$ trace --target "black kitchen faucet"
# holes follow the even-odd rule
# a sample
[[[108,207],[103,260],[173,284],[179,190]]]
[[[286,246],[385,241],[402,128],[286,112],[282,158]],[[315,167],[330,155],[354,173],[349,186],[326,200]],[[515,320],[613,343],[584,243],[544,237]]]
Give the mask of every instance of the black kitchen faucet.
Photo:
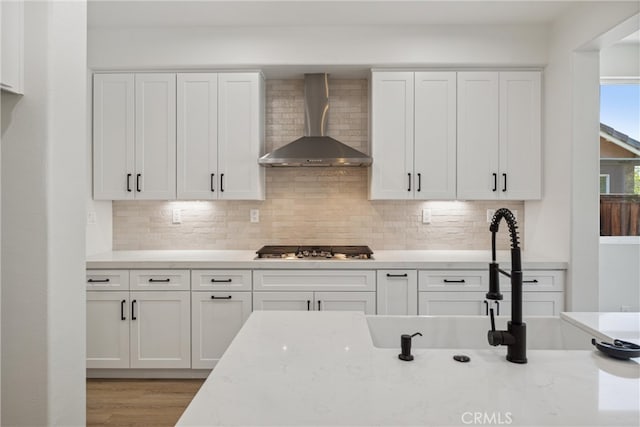
[[[488,300],[503,300],[499,287],[499,274],[503,274],[511,278],[511,288],[512,292],[511,313],[512,317],[508,324],[506,331],[495,331],[494,309],[490,309],[491,321],[491,329],[487,335],[489,344],[493,346],[504,345],[508,346],[506,359],[511,362],[523,364],[527,363],[526,350],[526,325],[522,320],[522,283],[523,277],[521,265],[521,251],[519,246],[517,226],[515,218],[512,212],[504,207],[496,211],[492,219],[490,230],[492,234],[492,261],[489,265],[489,292],[485,295]],[[503,217],[507,223],[511,239],[511,273],[501,270],[496,260],[496,234],[499,228],[499,223]]]

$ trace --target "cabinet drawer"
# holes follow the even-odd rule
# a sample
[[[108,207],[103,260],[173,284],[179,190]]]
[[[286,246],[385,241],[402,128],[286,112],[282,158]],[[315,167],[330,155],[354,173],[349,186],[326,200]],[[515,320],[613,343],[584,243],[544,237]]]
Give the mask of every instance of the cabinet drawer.
[[[132,290],[190,290],[190,277],[189,270],[130,270],[130,286]]]
[[[529,292],[534,291],[556,291],[560,292],[564,290],[564,271],[523,271],[523,291]],[[507,291],[511,291],[511,285],[510,278],[502,275],[500,275],[500,280],[501,290]]]
[[[129,270],[87,270],[86,275],[86,290],[110,290],[114,291],[129,290]]]
[[[424,270],[426,271],[419,271],[419,291],[481,291],[488,290],[488,271],[479,270],[459,271],[454,270],[432,271]]]
[[[332,270],[255,270],[253,276],[253,290],[294,291],[294,290],[307,291],[320,290],[325,291],[375,291],[375,271],[369,270],[346,270],[342,271]]]
[[[192,291],[210,291],[214,290],[229,291],[251,291],[251,270],[192,270],[191,275]]]

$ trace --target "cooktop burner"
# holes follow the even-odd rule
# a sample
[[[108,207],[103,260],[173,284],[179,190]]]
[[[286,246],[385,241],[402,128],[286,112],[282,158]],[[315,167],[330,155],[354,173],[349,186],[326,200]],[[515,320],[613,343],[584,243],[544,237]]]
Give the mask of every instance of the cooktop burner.
[[[371,259],[373,253],[368,246],[265,246],[256,252],[259,258],[292,259],[334,259]]]

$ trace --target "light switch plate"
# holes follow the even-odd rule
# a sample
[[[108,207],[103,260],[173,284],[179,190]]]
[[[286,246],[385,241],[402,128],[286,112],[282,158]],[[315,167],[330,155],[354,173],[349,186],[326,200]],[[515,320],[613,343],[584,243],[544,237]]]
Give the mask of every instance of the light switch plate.
[[[431,209],[423,209],[422,212],[422,223],[425,224],[430,224],[431,222]]]
[[[95,211],[89,211],[87,215],[87,224],[89,225],[93,225],[97,224],[97,215]]]
[[[259,223],[259,209],[251,209],[250,212],[250,222],[253,223]]]
[[[182,221],[181,209],[175,208],[177,209],[173,209],[172,222],[174,224],[180,224]]]

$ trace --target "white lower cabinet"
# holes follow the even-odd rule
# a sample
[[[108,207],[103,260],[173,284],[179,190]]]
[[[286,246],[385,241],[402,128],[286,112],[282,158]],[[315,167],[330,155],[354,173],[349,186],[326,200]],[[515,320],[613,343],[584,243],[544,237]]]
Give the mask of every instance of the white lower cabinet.
[[[418,294],[417,270],[377,270],[377,314],[382,315],[416,315],[418,306],[417,298]]]
[[[191,368],[196,369],[213,369],[247,319],[252,311],[251,292],[192,292],[191,297],[191,341],[192,345],[191,354]]]
[[[295,292],[253,292],[253,302],[254,310],[311,311],[360,311],[366,314],[375,314],[375,292],[326,292],[322,291],[316,292],[303,291]]]
[[[88,291],[86,312],[87,368],[129,368],[130,353],[129,348],[129,291]]]

